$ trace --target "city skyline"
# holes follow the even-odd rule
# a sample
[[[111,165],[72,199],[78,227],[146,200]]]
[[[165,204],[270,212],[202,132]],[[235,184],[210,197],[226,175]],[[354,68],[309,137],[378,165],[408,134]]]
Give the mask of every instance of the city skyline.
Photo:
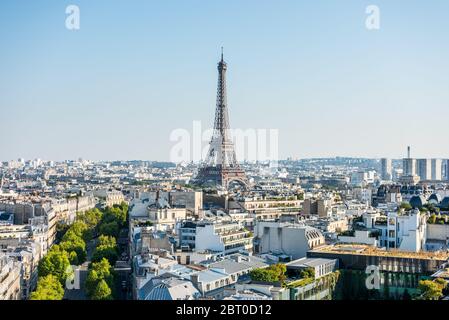
[[[386,0],[366,1],[245,0],[212,1],[190,0],[106,0],[32,1],[4,0],[0,2],[0,232],[0,315],[6,314],[8,304],[22,315],[15,301],[33,301],[33,314],[41,301],[60,301],[52,305],[43,304],[47,313],[60,305],[94,305],[99,301],[108,301],[108,310],[115,314],[114,305],[128,317],[142,304],[144,315],[160,310],[164,316],[222,317],[277,316],[289,304],[318,301],[336,306],[343,301],[393,302],[434,301],[449,301],[449,152],[443,144],[449,133],[449,44],[447,40],[449,1]],[[324,316],[322,308],[312,306],[314,315]]]
[[[120,1],[108,6],[98,2],[76,1],[81,11],[81,30],[69,31],[64,26],[66,3],[57,4],[46,1],[29,4],[8,1],[0,3],[0,35],[5,45],[0,57],[0,85],[4,90],[0,103],[0,116],[3,120],[0,161],[39,158],[58,161],[81,158],[95,160],[145,160],[170,161],[170,133],[179,128],[191,130],[192,122],[198,120],[207,128],[212,126],[215,106],[216,62],[223,45],[229,66],[228,92],[231,128],[279,129],[279,159],[345,156],[372,158],[404,158],[406,145],[413,145],[413,158],[449,158],[449,154],[430,138],[444,136],[448,133],[444,120],[448,116],[449,46],[443,39],[449,23],[445,17],[449,4],[437,1],[430,6],[408,1],[377,1],[380,11],[381,22],[379,31],[365,29],[367,1],[355,1],[350,4],[332,4],[320,1],[313,5],[286,0],[283,4],[229,1],[225,4],[211,3],[194,10],[190,4],[175,2],[168,4],[135,1],[133,6]],[[433,126],[425,128],[424,116],[431,117]],[[430,134],[422,134],[423,127]]]
[[[16,161],[33,162],[31,161],[52,162],[61,163],[66,161],[73,162],[79,162],[84,161],[101,163],[102,162],[106,163],[111,162],[127,162],[140,161],[144,162],[165,163],[173,163],[171,161],[158,160],[150,159],[108,159],[94,160],[92,159],[79,157],[75,158],[69,158],[60,160],[40,158],[39,157],[27,158],[20,157],[16,159],[12,159],[2,160],[0,162],[7,163],[7,162]],[[378,157],[380,158],[361,157],[343,156],[335,155],[337,156],[323,157],[318,157],[296,158],[290,157],[282,158],[277,161],[298,161],[315,160],[338,159],[350,159],[371,160],[375,160],[380,161],[384,159],[401,162],[407,157],[399,158]],[[243,160],[238,163],[266,163],[270,162],[270,160]],[[409,159],[417,160],[449,160],[444,158],[419,158],[413,157]],[[190,162],[198,165],[205,161],[192,161]],[[187,163],[185,162],[180,162],[178,163]],[[177,164],[178,162],[173,162],[174,163]]]

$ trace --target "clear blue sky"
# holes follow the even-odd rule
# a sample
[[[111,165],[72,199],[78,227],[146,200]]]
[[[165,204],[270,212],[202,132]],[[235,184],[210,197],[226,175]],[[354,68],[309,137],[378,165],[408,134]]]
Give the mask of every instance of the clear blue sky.
[[[446,142],[449,132],[449,0],[346,1],[340,0],[289,1],[237,0],[216,1],[192,0],[69,0],[1,0],[0,5],[0,161],[22,157],[61,160],[82,157],[88,159],[137,159],[168,160],[170,148],[169,134],[175,128],[192,129],[192,120],[202,120],[204,125],[213,125],[216,85],[216,65],[222,44],[229,67],[228,83],[231,126],[235,128],[279,128],[280,157],[358,156],[363,157],[402,157],[409,143],[415,157],[449,157]],[[75,32],[65,29],[65,7],[70,4],[79,5],[81,12],[81,30]],[[381,30],[371,32],[365,28],[366,7],[371,4],[379,5],[381,12]]]

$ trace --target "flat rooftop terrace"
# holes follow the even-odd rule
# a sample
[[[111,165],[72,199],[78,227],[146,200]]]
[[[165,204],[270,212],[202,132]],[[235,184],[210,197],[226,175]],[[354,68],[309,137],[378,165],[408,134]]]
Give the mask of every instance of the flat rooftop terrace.
[[[387,257],[406,258],[416,259],[431,260],[449,260],[449,252],[411,252],[395,250],[384,250],[370,246],[366,245],[337,244],[333,245],[323,246],[309,251],[311,252],[322,253],[356,255]]]

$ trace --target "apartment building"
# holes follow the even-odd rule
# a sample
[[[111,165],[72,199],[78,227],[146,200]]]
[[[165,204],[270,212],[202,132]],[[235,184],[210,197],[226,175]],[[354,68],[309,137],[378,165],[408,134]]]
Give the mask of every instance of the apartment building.
[[[25,239],[31,236],[31,226],[29,225],[25,225],[3,224],[5,225],[0,225],[0,245],[14,239]]]
[[[396,250],[390,251],[384,250],[361,244],[337,244],[313,249],[307,253],[307,258],[315,258],[338,259],[340,269],[348,269],[365,271],[367,265],[374,265],[379,266],[380,271],[413,274],[430,274],[439,270],[442,265],[447,262],[449,255],[447,252],[434,253],[432,252],[409,252]]]
[[[203,193],[200,191],[186,191],[182,190],[163,191],[160,190],[156,191],[136,191],[135,195],[135,199],[146,200],[150,203],[156,203],[159,199],[163,199],[167,202],[170,207],[175,208],[185,208],[189,214],[199,217],[201,216],[203,208]]]
[[[244,252],[251,253],[253,250],[253,236],[251,232],[245,228],[243,226],[241,222],[224,221],[201,221],[197,223],[195,235],[195,251],[211,251],[216,252],[221,255],[226,255],[239,252]]]
[[[56,227],[58,220],[56,212],[51,206],[51,203],[46,201],[34,203],[30,202],[0,202],[0,208],[3,212],[3,216],[7,215],[13,215],[14,224],[0,224],[0,239],[12,239],[16,238],[20,239],[30,237],[37,238],[41,242],[45,239],[46,243],[45,247],[50,247],[55,242],[56,234]]]
[[[297,223],[290,223],[263,221],[260,221],[256,223],[255,234],[255,251],[258,253],[267,253],[271,252],[278,253],[283,253],[290,256],[294,259],[298,259],[306,256],[306,251],[325,244],[325,236],[316,228]]]
[[[169,231],[175,231],[175,227],[177,222],[183,219],[186,219],[187,214],[186,209],[182,208],[158,207],[148,207],[148,218],[151,223],[157,227],[157,229]]]
[[[418,252],[425,249],[426,235],[427,230],[426,215],[416,209],[409,212],[389,212],[387,215],[386,223],[380,224],[375,226],[381,231],[380,242],[380,246],[384,246],[388,249],[394,249],[396,248],[400,250],[407,251]]]
[[[21,263],[14,260],[3,253],[0,252],[0,300],[20,300],[21,296],[21,291],[20,287],[21,279]]]
[[[287,272],[294,271],[299,271],[307,269],[314,269],[314,278],[317,279],[321,278],[337,270],[338,268],[338,259],[309,258],[302,258],[286,263]]]
[[[86,195],[84,196],[78,196],[65,199],[52,199],[51,204],[52,209],[55,211],[58,221],[60,221],[68,224],[73,223],[75,219],[78,212],[83,212],[87,211],[96,207],[97,202],[94,196],[90,195]]]
[[[251,270],[258,268],[265,268],[269,266],[264,259],[258,257],[242,255],[243,254],[234,254],[223,258],[219,258],[219,261],[202,264],[207,267],[207,269],[191,274],[190,279],[195,286],[201,293],[205,297],[216,299],[221,299],[226,295],[225,288],[226,288],[235,284],[244,277],[248,277]]]
[[[304,200],[302,211],[302,214],[307,215],[305,216],[312,215],[316,215],[319,217],[328,217],[332,212],[332,205],[333,201],[330,199],[317,199],[309,198]]]
[[[172,207],[167,199],[161,197],[153,201],[144,196],[143,197],[135,199],[130,203],[130,221],[133,221],[141,223],[147,222],[153,225],[158,230],[176,233],[176,224],[181,221],[186,219],[188,214],[186,207]]]
[[[367,211],[362,216],[362,220],[351,235],[339,236],[340,242],[349,243],[357,243],[383,247],[388,250],[393,249],[398,249],[404,251],[415,252],[419,252],[426,249],[427,227],[427,218],[425,214],[416,209],[409,211],[390,211],[385,215],[375,211]]]
[[[139,294],[139,292],[142,288],[148,281],[154,277],[158,276],[163,273],[162,270],[170,270],[173,266],[177,265],[177,261],[172,258],[168,256],[164,256],[147,252],[142,252],[142,253],[133,257],[133,294],[136,298]]]
[[[21,281],[20,285],[21,289],[21,300],[28,300],[31,294],[35,289],[37,285],[38,277],[38,265],[40,260],[43,256],[39,245],[33,241],[27,240],[25,241],[21,241],[17,246],[13,247],[8,247],[4,252],[8,257],[13,259],[17,262],[21,264]]]
[[[174,249],[174,243],[171,239],[169,235],[165,232],[157,230],[153,227],[132,223],[130,227],[129,251],[131,256],[147,251],[150,252],[164,250],[168,252],[173,253]]]
[[[124,194],[120,191],[116,190],[100,189],[98,190],[94,190],[93,192],[93,196],[99,198],[103,204],[104,206],[108,207],[112,207],[112,206],[121,204],[125,199]]]
[[[197,223],[194,221],[184,221],[180,223],[179,224],[177,228],[178,238],[178,247],[186,251],[190,251],[195,249],[196,237],[196,233]]]
[[[260,213],[262,213],[267,210],[274,209],[285,211],[297,211],[301,208],[302,200],[298,200],[296,196],[287,196],[285,197],[249,197],[240,199],[236,201],[230,199],[228,206],[229,209],[243,209],[248,212],[257,214],[256,216]]]
[[[200,291],[202,295],[216,300],[224,298],[224,293],[223,289],[233,283],[232,277],[221,269],[207,269],[191,275],[190,280],[196,288]]]

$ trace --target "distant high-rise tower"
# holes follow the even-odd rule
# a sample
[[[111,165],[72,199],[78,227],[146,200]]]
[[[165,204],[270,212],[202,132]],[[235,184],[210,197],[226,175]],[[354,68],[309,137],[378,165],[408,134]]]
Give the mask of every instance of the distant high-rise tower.
[[[444,159],[443,162],[444,176],[445,180],[448,180],[449,182],[449,159]]]
[[[403,175],[410,176],[416,175],[416,159],[412,159],[411,156],[410,150],[410,146],[408,146],[407,149],[407,158],[404,158],[403,161]]]
[[[408,184],[416,185],[420,180],[420,177],[416,174],[419,173],[417,169],[417,163],[416,159],[412,158],[411,159],[410,146],[408,146],[407,149],[407,158],[403,158],[403,174],[400,178],[399,180],[401,183]]]
[[[421,181],[431,180],[432,178],[432,174],[431,159],[419,159],[417,160],[416,161],[417,175],[419,176]]]
[[[226,78],[227,65],[224,60],[222,51],[221,60],[218,64],[218,83],[216,109],[215,115],[214,130],[206,160],[200,168],[198,174],[192,183],[199,185],[220,186],[227,189],[230,183],[234,181],[239,183],[247,188],[248,184],[246,175],[237,162],[233,143],[229,133],[230,127],[227,103]]]
[[[439,181],[443,179],[442,172],[442,165],[443,167],[442,159],[432,159],[431,162],[431,179],[435,181]]]
[[[392,179],[392,163],[391,159],[386,158],[382,158],[381,161],[381,179],[387,181]]]

